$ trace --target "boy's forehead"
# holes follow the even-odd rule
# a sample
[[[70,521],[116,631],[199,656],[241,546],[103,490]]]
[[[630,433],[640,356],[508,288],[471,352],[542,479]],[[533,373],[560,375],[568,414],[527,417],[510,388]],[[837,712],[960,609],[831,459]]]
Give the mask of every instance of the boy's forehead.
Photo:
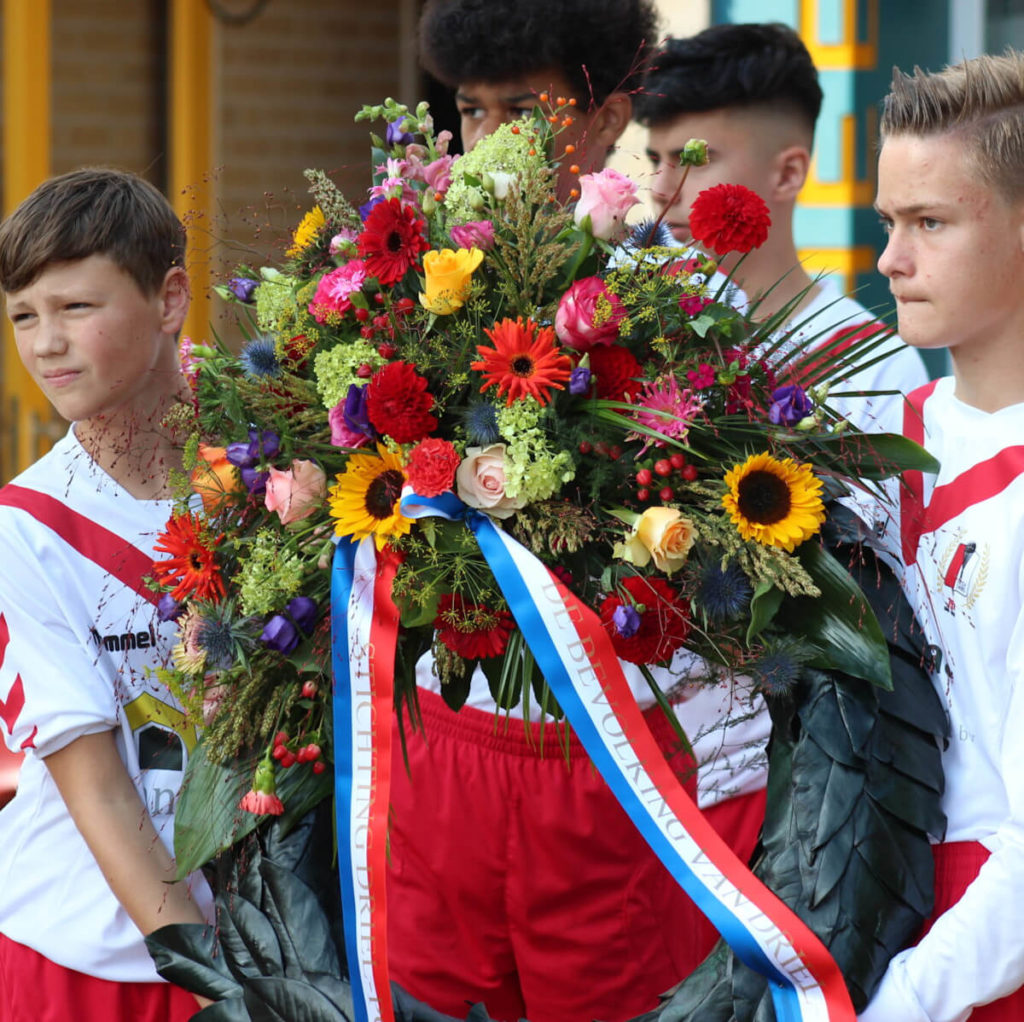
[[[512,104],[534,101],[543,91],[568,98],[572,95],[572,87],[565,73],[557,69],[541,69],[506,79],[496,80],[468,80],[459,83],[456,91],[459,98],[464,100],[486,98]],[[578,102],[582,102],[582,97],[576,97]]]

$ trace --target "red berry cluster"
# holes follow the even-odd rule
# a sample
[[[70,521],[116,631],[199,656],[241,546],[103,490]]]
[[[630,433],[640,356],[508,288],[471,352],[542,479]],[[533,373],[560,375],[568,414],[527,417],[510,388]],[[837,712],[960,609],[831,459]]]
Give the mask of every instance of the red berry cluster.
[[[584,455],[595,454],[601,457],[606,457],[613,461],[617,461],[623,455],[623,450],[621,446],[617,444],[609,444],[604,441],[598,441],[596,444],[589,441],[581,441],[578,445],[579,452]]]
[[[293,740],[286,731],[281,730],[275,735],[272,751],[273,758],[277,760],[284,770],[296,764],[310,763],[315,774],[322,774],[328,767],[323,758],[320,745],[315,742],[306,742],[301,734]],[[301,696],[306,699],[314,699],[319,688],[315,682],[307,680],[302,686]]]
[[[656,495],[663,502],[671,501],[675,496],[675,490],[669,481],[671,476],[676,473],[686,482],[693,482],[698,478],[697,467],[688,462],[684,454],[678,451],[672,453],[669,457],[656,460],[651,467],[644,467],[638,470],[635,477],[638,488],[636,494],[639,501],[647,501],[651,499],[651,488],[659,479],[665,481]]]
[[[370,340],[382,335],[393,341],[397,330],[402,327],[402,318],[416,308],[416,301],[404,296],[393,303],[390,310],[371,315],[370,309],[354,307],[354,314],[358,322],[363,323],[359,333],[363,339]],[[383,305],[385,298],[382,292],[378,292],[373,296],[378,305]],[[382,342],[380,346],[390,348],[393,355],[397,350],[393,344]],[[392,357],[381,352],[382,357]]]

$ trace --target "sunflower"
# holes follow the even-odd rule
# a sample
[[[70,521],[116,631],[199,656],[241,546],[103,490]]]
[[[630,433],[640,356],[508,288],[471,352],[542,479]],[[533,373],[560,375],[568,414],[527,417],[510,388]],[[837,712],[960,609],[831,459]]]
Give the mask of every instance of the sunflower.
[[[409,532],[413,521],[400,514],[399,505],[402,489],[406,479],[401,456],[377,444],[378,454],[354,454],[349,458],[345,472],[337,475],[337,481],[328,493],[331,515],[335,520],[335,535],[349,538],[354,542],[366,536],[373,535],[378,550],[382,550],[390,537],[401,536]]]
[[[215,556],[215,549],[224,537],[211,538],[197,515],[190,513],[173,515],[155,544],[153,549],[172,555],[165,560],[154,562],[153,573],[158,582],[176,585],[171,592],[172,599],[180,601],[190,596],[215,603],[225,595],[225,587]]]
[[[779,460],[765,452],[750,457],[727,473],[724,480],[729,490],[722,496],[722,502],[742,537],[765,545],[776,546],[790,552],[806,539],[817,533],[826,517],[820,493],[823,484],[814,475],[809,465],[799,465],[790,458]]]
[[[326,221],[320,206],[315,206],[306,213],[294,232],[292,244],[286,252],[287,256],[294,258],[300,256],[316,238],[325,225]]]
[[[553,327],[539,327],[532,319],[519,317],[515,321],[505,318],[484,332],[494,342],[494,347],[476,346],[481,360],[472,363],[472,368],[483,373],[485,377],[481,392],[496,384],[499,395],[507,393],[507,405],[531,395],[541,404],[546,404],[551,389],[563,389],[571,374],[571,360],[557,351]]]

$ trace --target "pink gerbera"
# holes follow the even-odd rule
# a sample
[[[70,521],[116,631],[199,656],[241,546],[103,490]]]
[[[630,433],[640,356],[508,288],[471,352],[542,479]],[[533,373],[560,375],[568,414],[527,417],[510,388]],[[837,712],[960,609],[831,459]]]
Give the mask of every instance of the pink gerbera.
[[[675,377],[670,375],[647,383],[635,399],[636,409],[631,416],[635,422],[679,441],[685,441],[690,425],[703,408],[701,400],[689,389],[681,389]],[[630,439],[642,439],[641,434],[630,434]],[[654,441],[656,446],[664,446],[664,441]],[[647,439],[645,449],[653,442]]]

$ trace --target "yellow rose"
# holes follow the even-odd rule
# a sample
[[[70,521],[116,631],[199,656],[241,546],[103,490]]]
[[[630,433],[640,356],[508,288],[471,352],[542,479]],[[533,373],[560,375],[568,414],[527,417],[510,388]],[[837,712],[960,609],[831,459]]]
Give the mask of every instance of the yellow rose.
[[[421,304],[429,311],[438,315],[449,315],[461,307],[468,293],[471,276],[483,260],[483,252],[475,247],[468,249],[430,251],[424,256],[425,292],[419,295]]]
[[[686,560],[695,540],[695,528],[692,520],[683,516],[678,509],[660,506],[646,509],[639,518],[631,534],[623,544],[617,545],[614,552],[616,556],[639,567],[645,567],[653,557],[656,569],[670,574],[679,569]]]

